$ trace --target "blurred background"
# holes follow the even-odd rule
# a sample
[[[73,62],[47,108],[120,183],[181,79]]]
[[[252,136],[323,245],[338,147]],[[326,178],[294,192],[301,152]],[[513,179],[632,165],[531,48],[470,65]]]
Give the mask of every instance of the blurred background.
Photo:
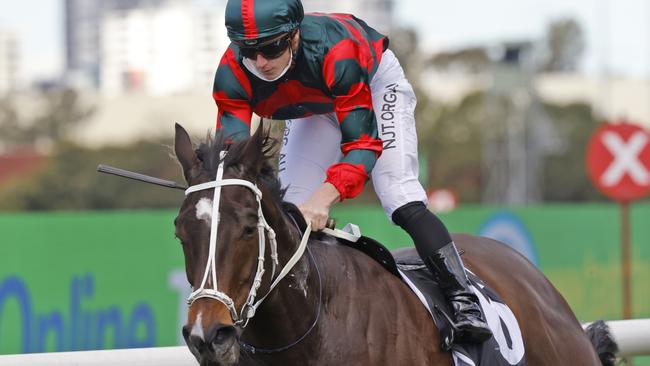
[[[175,345],[179,342],[189,287],[184,277],[182,253],[174,238],[172,221],[183,198],[182,193],[96,173],[96,165],[104,163],[179,182],[183,180],[171,151],[173,124],[179,122],[198,139],[214,130],[217,111],[211,96],[215,69],[228,43],[224,25],[225,0],[25,0],[0,3],[0,306],[0,353],[10,353]],[[620,207],[603,196],[590,182],[585,165],[586,143],[600,123],[627,121],[647,128],[650,124],[650,2],[639,0],[454,1],[400,0],[302,0],[307,11],[352,13],[388,36],[418,96],[416,115],[419,134],[420,179],[430,193],[430,205],[453,230],[498,238],[522,252],[549,277],[567,299],[581,321],[621,318]],[[647,197],[631,205],[632,317],[650,317],[650,202]],[[406,235],[388,223],[370,187],[359,198],[338,207],[334,213],[340,223],[356,222],[364,233],[395,247],[412,244]],[[647,356],[634,363],[650,365]],[[281,134],[281,120],[272,129]]]

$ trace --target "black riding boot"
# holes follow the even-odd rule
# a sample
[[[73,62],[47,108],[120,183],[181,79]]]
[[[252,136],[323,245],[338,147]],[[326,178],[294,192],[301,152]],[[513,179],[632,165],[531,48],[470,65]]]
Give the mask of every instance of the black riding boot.
[[[455,325],[460,331],[456,339],[463,342],[482,342],[490,338],[491,332],[485,320],[477,297],[469,287],[467,276],[458,253],[448,231],[442,222],[421,202],[411,202],[395,210],[391,219],[412,237],[418,253],[433,274],[454,311]]]
[[[455,326],[460,330],[460,334],[457,335],[459,340],[467,342],[482,342],[490,338],[492,334],[485,320],[477,297],[470,287],[468,279],[460,257],[453,242],[451,242],[438,250],[434,255],[424,258],[424,262],[431,271],[453,308],[456,322]]]

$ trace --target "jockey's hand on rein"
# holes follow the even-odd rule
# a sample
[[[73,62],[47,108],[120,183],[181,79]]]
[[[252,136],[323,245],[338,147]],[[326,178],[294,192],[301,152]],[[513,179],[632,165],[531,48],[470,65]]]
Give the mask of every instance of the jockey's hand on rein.
[[[329,210],[332,205],[340,200],[340,195],[337,189],[331,184],[326,182],[305,202],[298,206],[305,219],[306,222],[312,224],[312,230],[319,231],[326,227],[327,222],[329,215]]]

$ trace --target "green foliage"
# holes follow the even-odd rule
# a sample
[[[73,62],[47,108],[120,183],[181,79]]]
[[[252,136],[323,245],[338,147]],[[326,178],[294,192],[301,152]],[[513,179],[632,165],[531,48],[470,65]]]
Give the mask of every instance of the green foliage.
[[[0,144],[7,145],[11,143],[16,144],[23,144],[28,142],[24,135],[23,130],[20,123],[20,119],[13,99],[9,97],[0,98]]]
[[[0,210],[69,210],[84,209],[151,208],[178,207],[183,197],[182,191],[170,189],[95,172],[97,165],[101,163],[115,166],[149,175],[183,182],[180,168],[170,154],[172,149],[161,142],[148,141],[122,147],[110,147],[93,150],[70,144],[62,144],[55,150],[46,169],[29,179],[0,192]]]
[[[459,71],[473,73],[483,72],[489,68],[492,62],[489,57],[486,49],[478,47],[472,47],[449,52],[442,52],[435,55],[429,61],[430,65],[442,71]]]
[[[485,96],[481,93],[474,93],[467,96],[457,105],[444,105],[438,104],[431,100],[425,102],[417,112],[418,118],[423,114],[429,114],[429,120],[422,118],[418,120],[420,154],[426,154],[429,164],[429,181],[432,187],[439,188],[452,188],[458,193],[461,202],[475,202],[480,200],[481,142],[481,137],[484,129],[483,106]],[[425,119],[427,126],[422,126]]]
[[[63,90],[44,92],[45,112],[36,118],[32,124],[31,128],[34,135],[48,138],[53,141],[57,141],[65,139],[75,127],[79,126],[93,114],[95,109],[94,107],[84,107],[81,102],[77,91],[68,89]]]
[[[81,103],[78,92],[70,89],[44,91],[34,100],[35,104],[42,103],[41,112],[27,121],[19,116],[14,100],[9,97],[0,99],[0,144],[8,148],[16,148],[28,146],[34,147],[38,143],[43,141],[56,143],[67,139],[72,131],[84,123],[94,112],[96,108],[85,106]]]
[[[561,19],[551,23],[548,28],[546,38],[546,45],[549,53],[548,58],[542,68],[542,71],[551,72],[565,72],[577,70],[580,59],[585,48],[585,42],[582,29],[578,22],[573,19]]]
[[[543,188],[543,201],[589,201],[604,200],[604,196],[598,192],[588,178],[586,170],[586,146],[598,122],[593,115],[591,106],[581,103],[565,105],[545,105],[546,111],[555,123],[561,135],[566,137],[568,142],[566,150],[556,155],[548,157],[545,162]]]
[[[456,105],[444,105],[425,99],[416,110],[418,125],[420,154],[426,154],[429,164],[429,181],[432,188],[452,188],[458,193],[461,202],[481,202],[481,190],[484,178],[482,174],[482,147],[486,137],[499,138],[496,134],[505,133],[505,128],[499,127],[511,112],[511,102],[505,98],[488,97],[484,92],[476,92],[466,96]],[[592,201],[603,200],[603,196],[594,188],[587,176],[585,164],[585,152],[587,143],[597,124],[589,105],[582,103],[565,105],[546,104],[544,108],[558,130],[558,134],[566,141],[566,149],[556,154],[547,156],[542,163],[541,186],[543,201]],[[489,107],[491,113],[486,113]]]
[[[403,28],[394,30],[390,36],[390,48],[395,54],[411,83],[417,83],[419,74],[421,70],[420,64],[420,60],[422,56],[418,48],[419,40],[417,33],[412,29]]]

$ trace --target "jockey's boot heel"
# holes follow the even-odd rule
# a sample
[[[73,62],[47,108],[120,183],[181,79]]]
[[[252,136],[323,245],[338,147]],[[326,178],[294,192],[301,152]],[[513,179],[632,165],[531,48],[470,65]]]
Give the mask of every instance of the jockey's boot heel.
[[[491,337],[492,333],[486,322],[477,297],[470,287],[468,278],[454,243],[452,242],[439,249],[432,255],[424,259],[424,262],[431,271],[453,309],[456,322],[455,326],[461,331],[456,336],[456,341],[478,343],[485,341]]]

